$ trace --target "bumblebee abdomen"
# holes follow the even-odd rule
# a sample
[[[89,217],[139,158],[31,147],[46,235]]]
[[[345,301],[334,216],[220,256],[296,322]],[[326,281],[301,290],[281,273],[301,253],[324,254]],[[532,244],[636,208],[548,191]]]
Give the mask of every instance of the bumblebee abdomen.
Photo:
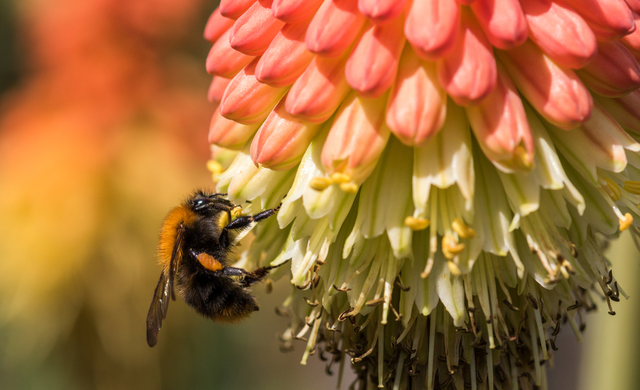
[[[200,314],[217,322],[235,323],[247,317],[253,312],[260,309],[255,299],[250,293],[247,288],[242,286],[231,278],[223,276],[201,274],[199,275],[194,275],[187,281],[180,277],[180,293],[187,304],[191,306]],[[182,285],[185,281],[187,285]]]

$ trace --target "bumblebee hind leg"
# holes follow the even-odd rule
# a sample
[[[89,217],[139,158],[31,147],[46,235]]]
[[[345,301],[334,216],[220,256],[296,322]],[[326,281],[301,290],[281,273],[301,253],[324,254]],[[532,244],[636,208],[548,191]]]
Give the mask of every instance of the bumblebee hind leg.
[[[278,267],[283,264],[279,264],[281,265],[262,267],[257,269],[252,272],[250,272],[240,268],[230,267],[225,267],[222,272],[226,276],[243,276],[241,282],[244,287],[248,287],[262,280],[268,274],[270,270]]]

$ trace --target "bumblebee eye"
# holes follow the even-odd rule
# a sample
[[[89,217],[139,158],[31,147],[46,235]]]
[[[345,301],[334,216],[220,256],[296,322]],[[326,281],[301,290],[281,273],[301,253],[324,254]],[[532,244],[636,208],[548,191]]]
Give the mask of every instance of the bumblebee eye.
[[[197,199],[193,201],[193,204],[194,210],[201,210],[207,207],[210,202],[210,200],[206,199]]]

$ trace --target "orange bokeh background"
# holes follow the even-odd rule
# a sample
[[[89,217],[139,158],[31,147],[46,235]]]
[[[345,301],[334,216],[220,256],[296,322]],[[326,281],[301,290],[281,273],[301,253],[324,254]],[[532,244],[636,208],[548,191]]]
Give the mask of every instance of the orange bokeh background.
[[[209,77],[203,69],[208,46],[201,36],[205,21],[217,4],[202,0],[60,0],[55,2],[26,0],[0,4],[4,27],[9,33],[0,37],[2,64],[0,102],[0,389],[49,389],[298,388],[317,389],[334,386],[336,378],[325,377],[323,368],[299,366],[303,342],[295,353],[281,354],[275,332],[284,330],[286,320],[275,316],[273,308],[287,296],[287,283],[277,282],[275,292],[267,297],[261,285],[255,289],[263,309],[239,326],[220,326],[198,316],[181,302],[172,303],[157,346],[151,350],[145,343],[145,318],[160,269],[155,262],[156,235],[165,213],[195,187],[212,187],[211,175],[205,168],[210,152],[207,140],[208,123],[215,108],[206,99]],[[321,365],[317,359],[309,365]]]

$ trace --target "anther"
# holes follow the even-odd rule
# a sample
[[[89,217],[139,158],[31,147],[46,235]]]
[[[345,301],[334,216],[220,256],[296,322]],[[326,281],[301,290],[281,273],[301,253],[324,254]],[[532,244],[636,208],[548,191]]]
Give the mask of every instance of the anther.
[[[623,186],[624,190],[632,194],[636,195],[640,195],[640,181],[624,181]]]
[[[346,183],[351,181],[351,177],[348,175],[340,172],[336,172],[331,175],[331,179],[334,183],[339,184]]]
[[[223,172],[223,168],[221,164],[217,161],[212,159],[207,161],[206,166],[206,167],[209,171],[215,175],[219,175]]]
[[[430,226],[430,222],[428,219],[422,218],[418,218],[411,216],[407,216],[404,221],[404,224],[412,230],[415,231],[423,230]]]
[[[333,182],[330,178],[324,177],[315,177],[309,182],[309,186],[313,189],[317,191],[323,191],[330,186]]]
[[[346,193],[357,193],[359,188],[358,185],[352,182],[347,182],[345,183],[341,183],[339,186],[342,191]]]
[[[624,231],[628,229],[631,225],[633,222],[633,218],[630,213],[625,213],[624,218],[620,218],[619,221],[620,227],[620,231]]]
[[[474,230],[463,222],[461,218],[457,217],[459,218],[455,218],[451,225],[453,230],[458,234],[461,238],[468,239],[475,237],[476,234]]]
[[[455,276],[459,276],[461,275],[461,271],[457,264],[453,261],[447,261],[447,265],[449,269],[450,272]]]
[[[447,235],[442,238],[442,250],[445,257],[449,260],[453,259],[456,255],[463,251],[465,247],[465,243],[457,243],[456,240],[451,236]]]
[[[602,185],[603,190],[604,189],[614,202],[615,202],[621,199],[622,195],[621,189],[620,188],[614,181],[607,177],[602,177],[602,179],[606,184]]]
[[[580,303],[576,300],[574,305],[569,306],[566,310],[567,312],[570,311],[577,309],[579,306],[580,308]]]
[[[538,310],[539,308],[538,302],[537,301],[530,292],[526,296],[526,298],[531,304],[535,310]]]

